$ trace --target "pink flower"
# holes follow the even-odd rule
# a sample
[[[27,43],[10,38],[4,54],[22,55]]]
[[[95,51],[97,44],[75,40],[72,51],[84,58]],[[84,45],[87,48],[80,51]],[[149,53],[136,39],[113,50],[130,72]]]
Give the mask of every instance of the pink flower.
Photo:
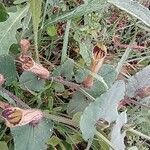
[[[40,110],[34,109],[21,109],[17,107],[13,107],[9,106],[10,107],[5,108],[2,113],[2,117],[5,119],[6,125],[7,126],[11,128],[13,127],[22,126],[30,123],[31,125],[35,125],[39,123],[42,119],[43,118],[43,114]]]
[[[92,73],[97,74],[101,67],[107,54],[107,50],[105,46],[106,45],[100,44],[102,43],[97,43],[93,49],[93,56],[92,61],[90,67],[91,68],[89,68]],[[84,87],[89,88],[91,88],[93,85],[93,80],[94,80],[92,75],[88,75],[88,76],[83,82]]]
[[[39,78],[44,79],[48,79],[50,74],[50,72],[45,68],[41,65],[33,61],[35,60],[31,59],[33,58],[27,55],[20,55],[19,60],[21,61],[22,65],[22,69],[25,71],[29,71],[33,73],[39,77]]]

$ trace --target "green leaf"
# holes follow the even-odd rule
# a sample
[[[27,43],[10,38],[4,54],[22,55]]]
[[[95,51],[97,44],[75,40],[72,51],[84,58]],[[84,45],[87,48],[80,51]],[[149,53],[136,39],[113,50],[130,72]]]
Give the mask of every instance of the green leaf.
[[[125,132],[121,133],[121,130],[124,124],[127,123],[127,116],[126,112],[122,112],[118,117],[116,121],[116,123],[113,128],[112,130],[111,137],[111,141],[113,144],[115,149],[118,150],[123,150],[125,149],[124,138],[126,134]]]
[[[53,129],[53,124],[52,122],[45,119],[43,119],[38,125],[32,126],[28,124],[28,125],[23,126],[19,127],[11,128],[11,132],[14,140],[15,150],[42,150],[46,149],[47,146],[46,145],[48,138],[49,137],[52,135]]]
[[[21,9],[14,13],[9,13],[9,17],[5,22],[1,22],[0,25],[0,30],[1,28],[0,33],[0,55],[4,54],[8,54],[10,46],[15,43],[17,43],[16,37],[16,33],[17,29],[22,27],[21,20],[23,18],[24,18],[28,11],[28,7],[23,7],[25,8]]]
[[[96,131],[95,125],[99,119],[103,119],[107,121],[109,123],[116,120],[118,116],[118,110],[117,112],[118,103],[124,98],[125,92],[125,83],[122,81],[116,81],[113,85],[107,92],[103,94],[99,97],[93,102],[89,104],[89,105],[84,111],[82,117],[81,115],[80,124],[80,129],[82,132],[83,137],[86,141],[87,140],[93,137]]]
[[[57,92],[61,93],[65,91],[64,85],[60,83],[55,83],[54,86],[55,92]]]
[[[6,21],[9,16],[7,13],[7,12],[3,4],[1,2],[0,4],[0,22]]]
[[[0,74],[4,75],[4,77],[6,80],[5,85],[7,86],[11,85],[13,81],[16,81],[17,74],[16,69],[13,58],[11,56],[7,55],[0,55]]]
[[[0,141],[0,149],[3,150],[8,150],[7,143],[3,141]]]
[[[78,112],[83,112],[86,107],[88,106],[91,101],[86,98],[81,92],[77,91],[78,92],[75,92],[72,98],[69,102],[67,106],[67,113],[72,116]]]
[[[78,42],[80,50],[79,53],[82,57],[85,62],[88,66],[91,64],[92,52],[92,46],[91,39],[86,37],[83,36],[85,35],[82,35],[80,31],[76,32],[75,31],[74,38],[77,42]]]
[[[38,30],[39,24],[41,20],[41,12],[42,4],[42,0],[31,0],[29,1],[30,3],[30,8],[32,16],[33,27],[34,35],[35,48],[36,54],[36,59],[39,60],[38,51]]]
[[[34,74],[30,72],[23,72],[19,79],[20,85],[22,89],[27,90],[28,89],[32,91],[38,91],[38,92],[42,90],[43,89],[45,84],[45,80],[41,79],[37,79],[39,78]]]
[[[150,18],[149,20],[150,16],[150,12],[149,9],[145,7],[139,3],[135,1],[131,0],[108,0],[108,2],[127,12],[140,20],[148,26],[150,26]]]
[[[47,34],[51,37],[58,35],[57,34],[57,30],[55,26],[53,25],[52,25],[48,27],[47,30]]]
[[[149,79],[150,73],[150,65],[146,67],[137,73],[133,76],[128,79],[127,87],[126,88],[126,92],[127,96],[132,97],[134,97],[137,90],[146,86],[149,86],[150,84],[150,77]]]
[[[74,65],[73,60],[69,59],[67,59],[64,63],[56,68],[55,69],[53,72],[53,75],[56,76],[60,76],[64,77],[68,80],[71,80],[73,75],[74,75],[73,68],[74,70]]]

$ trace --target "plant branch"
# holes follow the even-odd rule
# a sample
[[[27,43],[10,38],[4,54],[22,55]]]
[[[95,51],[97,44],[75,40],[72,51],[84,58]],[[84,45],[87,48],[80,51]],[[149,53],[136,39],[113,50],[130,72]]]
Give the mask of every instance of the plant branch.
[[[74,127],[78,127],[77,124],[70,119],[60,116],[50,114],[46,113],[44,113],[44,117],[46,118],[57,122],[66,124]]]

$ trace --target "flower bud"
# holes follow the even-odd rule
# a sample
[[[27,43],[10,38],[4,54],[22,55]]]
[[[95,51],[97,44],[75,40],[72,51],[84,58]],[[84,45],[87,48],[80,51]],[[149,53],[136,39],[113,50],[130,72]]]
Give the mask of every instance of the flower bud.
[[[26,110],[18,108],[19,107],[10,107],[12,106],[5,108],[2,113],[2,117],[5,119],[6,125],[7,126],[11,128],[13,127],[22,126],[30,123],[32,125],[38,124],[41,120],[43,118],[43,114],[40,110],[32,109],[26,109]]]
[[[0,87],[3,83],[4,85],[5,80],[3,75],[1,73],[0,76]]]
[[[97,43],[93,49],[93,57],[91,63],[90,68],[89,68],[91,72],[97,74],[100,69],[101,68],[105,58],[107,54],[107,50],[105,46],[106,45],[100,44],[102,43]],[[88,75],[88,76],[83,82],[84,87],[89,88],[91,88],[93,85],[93,77],[92,75]]]
[[[20,46],[21,48],[22,54],[27,54],[27,50],[28,51],[30,46],[30,42],[26,39],[22,39],[20,42]]]

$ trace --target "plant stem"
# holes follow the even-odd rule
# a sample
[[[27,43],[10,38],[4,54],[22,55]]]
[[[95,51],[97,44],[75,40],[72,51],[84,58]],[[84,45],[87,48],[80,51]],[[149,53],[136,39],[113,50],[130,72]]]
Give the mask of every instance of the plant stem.
[[[3,88],[0,88],[0,91],[4,94],[9,98],[16,102],[18,106],[19,105],[20,107],[27,108],[31,108],[29,106],[16,96],[14,94]],[[4,98],[5,98],[5,97],[4,96]],[[7,98],[6,97],[6,99],[7,99]]]
[[[69,87],[71,87],[76,90],[80,91],[87,97],[92,101],[95,101],[95,98],[93,97],[83,89],[82,85],[81,85],[71,82],[65,80],[61,77],[49,77],[49,81],[50,80],[60,83]]]
[[[75,127],[77,127],[77,124],[70,119],[60,116],[50,114],[46,113],[44,113],[44,117],[51,120],[61,123],[62,123]]]
[[[71,23],[71,20],[68,20],[66,26],[66,28],[64,38],[62,52],[61,59],[61,63],[63,63],[67,57],[67,51],[68,43],[69,35],[69,31]]]

